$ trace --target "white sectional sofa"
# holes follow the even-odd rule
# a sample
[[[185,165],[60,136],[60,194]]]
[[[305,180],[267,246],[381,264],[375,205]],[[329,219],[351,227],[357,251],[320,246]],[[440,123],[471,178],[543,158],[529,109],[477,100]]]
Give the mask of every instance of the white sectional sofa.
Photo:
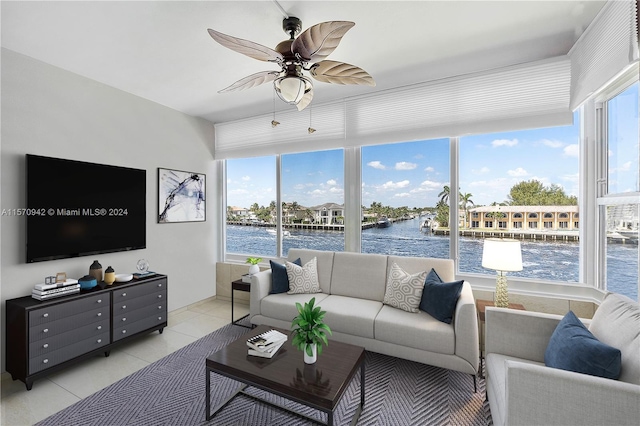
[[[478,370],[479,358],[478,324],[474,297],[469,283],[465,282],[456,306],[452,324],[447,324],[437,320],[425,312],[412,313],[383,304],[388,270],[394,262],[410,274],[434,269],[444,282],[454,281],[454,265],[452,260],[309,250],[303,249],[291,249],[288,254],[288,261],[300,258],[303,265],[316,256],[318,277],[322,293],[311,294],[269,294],[271,289],[271,270],[265,270],[253,276],[250,295],[250,317],[252,324],[261,324],[290,329],[292,319],[297,315],[295,302],[306,303],[313,297],[326,313],[325,321],[333,332],[332,339],[362,346],[371,351],[471,374],[475,377]]]

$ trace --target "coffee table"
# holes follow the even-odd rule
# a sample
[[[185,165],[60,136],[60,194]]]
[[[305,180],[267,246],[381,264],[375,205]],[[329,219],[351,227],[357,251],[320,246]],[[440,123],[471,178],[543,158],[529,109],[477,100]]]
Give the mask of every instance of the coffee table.
[[[303,353],[291,345],[291,338],[282,346],[277,354],[271,359],[249,356],[247,352],[246,339],[274,328],[262,325],[206,358],[206,421],[210,420],[234,398],[240,394],[320,424],[333,425],[333,413],[358,369],[360,370],[360,403],[350,424],[355,426],[364,407],[365,399],[364,389],[365,385],[365,352],[363,347],[332,341],[323,350],[316,363],[312,365],[306,365],[303,360]],[[258,388],[321,411],[327,413],[327,423],[245,392],[246,387]],[[237,390],[211,412],[210,401],[211,373],[218,374],[243,383]],[[282,332],[289,334],[287,330],[278,329]]]

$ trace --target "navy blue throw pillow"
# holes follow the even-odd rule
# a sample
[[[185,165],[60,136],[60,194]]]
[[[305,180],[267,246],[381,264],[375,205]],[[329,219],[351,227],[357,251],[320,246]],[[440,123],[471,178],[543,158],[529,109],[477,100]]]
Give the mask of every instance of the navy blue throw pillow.
[[[272,273],[272,289],[269,294],[274,294],[283,293],[289,291],[289,281],[285,265],[270,260],[270,262]],[[299,258],[291,262],[301,267],[301,259]]]
[[[456,305],[462,289],[464,281],[456,281],[447,283],[443,283],[436,271],[432,268],[426,278],[419,309],[431,315],[431,316],[444,323],[451,324]]]
[[[618,379],[621,369],[621,351],[599,341],[570,310],[558,324],[551,337],[545,353],[544,360],[546,366],[590,375],[613,379]]]

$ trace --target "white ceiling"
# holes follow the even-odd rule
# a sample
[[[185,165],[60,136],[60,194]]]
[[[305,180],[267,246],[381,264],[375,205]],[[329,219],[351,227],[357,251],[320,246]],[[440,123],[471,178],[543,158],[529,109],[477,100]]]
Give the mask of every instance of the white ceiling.
[[[219,90],[252,73],[277,69],[276,65],[252,59],[218,45],[206,32],[210,28],[271,47],[288,38],[281,28],[283,16],[273,1],[157,1],[63,2],[1,1],[1,46],[183,112],[215,122],[222,122],[270,112],[273,108],[272,84],[267,84],[240,92],[217,94]],[[356,22],[329,58],[357,65],[369,72],[377,82],[377,87],[332,85],[314,82],[315,103],[366,94],[399,86],[566,54],[603,5],[603,1],[390,1],[279,1],[287,14],[301,18],[304,29],[323,21],[344,20]],[[277,111],[292,108],[277,100]]]

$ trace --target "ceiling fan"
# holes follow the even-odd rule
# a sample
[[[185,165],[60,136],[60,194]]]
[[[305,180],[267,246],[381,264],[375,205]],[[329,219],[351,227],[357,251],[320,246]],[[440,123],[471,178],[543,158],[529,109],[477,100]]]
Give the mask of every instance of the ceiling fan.
[[[219,93],[243,90],[273,81],[275,91],[281,100],[296,107],[300,111],[309,105],[313,97],[313,82],[302,73],[306,70],[317,81],[335,84],[376,86],[373,78],[364,70],[354,65],[324,59],[335,50],[344,34],[356,24],[348,21],[331,21],[319,23],[309,28],[296,37],[300,33],[302,24],[300,19],[292,16],[283,19],[282,29],[291,37],[276,46],[275,50],[257,43],[227,35],[208,28],[209,35],[218,43],[232,50],[258,60],[276,63],[282,68],[278,71],[263,71],[248,76],[219,91]]]

